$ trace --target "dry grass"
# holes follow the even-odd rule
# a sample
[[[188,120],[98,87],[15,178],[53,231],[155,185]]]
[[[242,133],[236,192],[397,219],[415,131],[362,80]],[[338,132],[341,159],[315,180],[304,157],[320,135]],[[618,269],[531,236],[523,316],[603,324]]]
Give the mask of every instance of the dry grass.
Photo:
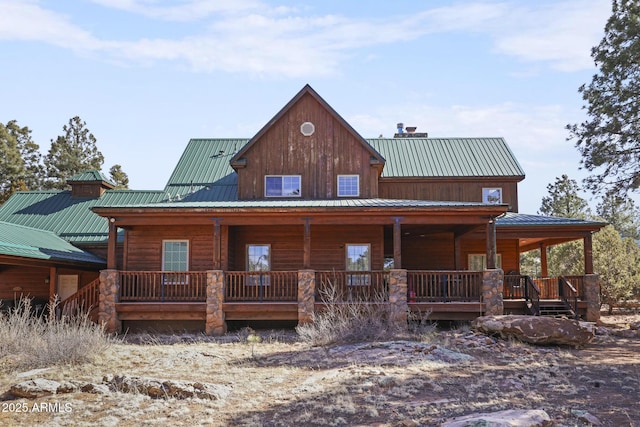
[[[113,340],[106,335],[102,327],[90,321],[87,316],[56,317],[56,303],[48,310],[49,314],[35,315],[29,299],[23,298],[10,310],[0,315],[0,365],[5,368],[21,369],[36,368],[67,363],[84,363],[92,360],[95,355],[104,351]]]
[[[365,342],[353,344],[312,347],[287,335],[247,330],[220,338],[198,336],[143,338],[132,336],[126,342],[114,343],[90,363],[61,365],[36,375],[52,379],[101,382],[103,376],[126,375],[227,385],[232,390],[226,399],[218,401],[194,399],[152,399],[141,394],[113,392],[105,395],[84,393],[43,397],[32,401],[18,400],[13,402],[44,403],[69,403],[72,411],[56,413],[0,413],[0,425],[53,425],[104,426],[173,425],[178,426],[209,425],[217,426],[366,425],[392,426],[403,425],[440,425],[444,419],[476,412],[487,412],[505,409],[545,409],[557,425],[588,426],[572,413],[586,411],[598,417],[604,426],[640,426],[640,409],[637,404],[637,391],[640,387],[640,342],[606,335],[584,349],[538,347],[476,335],[463,326],[453,330],[434,331],[429,342],[413,340]],[[25,377],[10,369],[0,369],[0,390],[4,391]],[[246,339],[255,334],[261,335],[261,343]]]
[[[313,314],[311,323],[299,325],[296,329],[301,341],[313,346],[324,346],[357,342],[390,340],[407,337],[407,328],[400,325],[392,320],[391,306],[387,303],[384,295],[375,295],[372,302],[359,299],[343,300],[339,295],[338,289],[331,282],[322,287],[321,300],[325,308]],[[413,319],[412,325],[417,325],[413,332],[425,331],[423,319]]]

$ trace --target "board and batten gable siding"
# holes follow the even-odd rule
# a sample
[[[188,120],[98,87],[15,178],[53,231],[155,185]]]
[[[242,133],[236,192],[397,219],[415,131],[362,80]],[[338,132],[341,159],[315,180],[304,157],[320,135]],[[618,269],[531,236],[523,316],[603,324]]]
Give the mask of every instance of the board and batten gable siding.
[[[452,179],[441,178],[437,179],[405,178],[384,178],[380,180],[379,189],[380,198],[416,200],[449,201],[474,202],[482,202],[482,188],[502,188],[502,202],[509,205],[512,212],[518,212],[518,198],[517,183],[512,179],[478,179],[469,180],[456,178]]]
[[[266,131],[242,156],[246,161],[246,167],[238,169],[238,196],[240,200],[265,199],[265,175],[301,175],[301,199],[328,199],[337,197],[337,176],[343,174],[355,174],[360,176],[360,198],[378,198],[378,170],[370,165],[371,153],[356,136],[310,94],[305,94],[280,117]],[[306,122],[312,122],[316,131],[310,136],[304,136],[299,128]]]

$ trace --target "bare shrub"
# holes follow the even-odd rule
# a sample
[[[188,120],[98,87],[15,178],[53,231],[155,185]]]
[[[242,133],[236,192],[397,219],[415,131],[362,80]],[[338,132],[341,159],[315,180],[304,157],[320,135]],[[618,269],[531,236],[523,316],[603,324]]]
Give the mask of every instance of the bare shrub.
[[[320,311],[313,313],[312,322],[297,326],[296,331],[301,341],[314,346],[324,346],[343,343],[387,340],[407,336],[407,327],[392,320],[391,308],[385,295],[376,295],[370,302],[358,298],[346,300],[340,297],[339,291],[333,283],[329,282],[319,290],[324,308]]]
[[[48,308],[48,315],[35,315],[32,309],[31,300],[23,297],[13,308],[0,315],[0,368],[9,368],[18,369],[43,367],[58,364],[73,363],[83,363],[91,360],[93,356],[105,350],[114,340],[106,335],[103,327],[92,322],[87,315],[77,315],[56,317],[56,309],[57,303],[53,302]]]

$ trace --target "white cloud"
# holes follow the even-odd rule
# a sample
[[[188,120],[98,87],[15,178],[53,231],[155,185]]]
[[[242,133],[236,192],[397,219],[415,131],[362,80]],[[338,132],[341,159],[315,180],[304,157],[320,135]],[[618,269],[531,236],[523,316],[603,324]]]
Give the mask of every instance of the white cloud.
[[[266,4],[257,0],[246,0],[230,2],[209,0],[187,0],[168,2],[156,0],[92,0],[100,5],[161,20],[179,21],[208,20],[193,26],[192,34],[178,39],[155,37],[151,34],[140,39],[119,41],[98,39],[67,16],[46,9],[35,1],[0,1],[0,39],[36,40],[69,49],[98,52],[105,60],[125,60],[129,63],[152,63],[156,61],[172,61],[186,64],[198,71],[244,72],[250,74],[289,77],[311,77],[338,74],[342,64],[360,48],[368,48],[408,40],[416,40],[426,35],[454,32],[471,32],[489,37],[497,54],[513,56],[530,63],[545,62],[558,70],[571,71],[590,67],[589,49],[599,41],[608,12],[608,4],[603,0],[553,2],[544,7],[523,6],[518,2],[467,2],[376,20],[335,15],[307,16],[296,10]]]
[[[232,13],[245,12],[248,10],[260,9],[264,7],[261,1],[255,0],[235,0],[231,1],[223,0],[187,0],[175,1],[173,5],[170,1],[151,0],[90,0],[94,3],[110,8],[116,9],[149,17],[169,21],[190,21],[199,20],[215,14],[224,13]]]

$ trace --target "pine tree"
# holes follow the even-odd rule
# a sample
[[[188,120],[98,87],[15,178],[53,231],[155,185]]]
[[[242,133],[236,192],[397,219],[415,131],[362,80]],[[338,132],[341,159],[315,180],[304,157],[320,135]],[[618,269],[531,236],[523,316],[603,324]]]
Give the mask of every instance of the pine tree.
[[[115,190],[128,189],[129,180],[128,176],[122,169],[121,165],[117,164],[111,167],[109,172],[111,180],[116,184]]]
[[[582,156],[581,164],[593,174],[585,180],[587,188],[597,193],[606,190],[623,195],[628,191],[640,188],[640,3],[636,0],[613,0],[612,13],[605,27],[605,34],[599,45],[594,47],[591,54],[599,71],[594,75],[590,84],[580,86],[579,91],[586,104],[587,120],[582,123],[566,125],[571,134],[568,140],[576,140],[576,145]]]
[[[53,188],[62,189],[67,188],[67,179],[78,173],[88,170],[100,170],[104,161],[104,157],[98,149],[96,145],[96,139],[92,133],[86,128],[86,123],[77,116],[69,120],[68,125],[63,126],[64,135],[59,136],[52,142],[51,147],[44,161],[46,169],[47,180],[46,185],[49,188]]]

